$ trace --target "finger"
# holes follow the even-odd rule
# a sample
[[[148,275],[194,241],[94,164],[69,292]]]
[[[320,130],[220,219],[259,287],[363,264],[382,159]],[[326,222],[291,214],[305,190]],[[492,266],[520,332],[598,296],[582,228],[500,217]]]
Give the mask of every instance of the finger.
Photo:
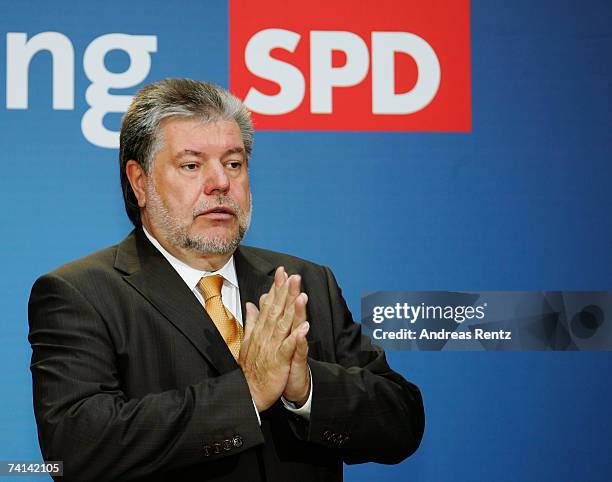
[[[281,285],[277,285],[275,279],[275,292],[274,303],[272,307],[272,316],[277,319],[281,316],[284,311],[286,304],[287,297],[289,292],[289,288],[292,283],[293,276],[289,277],[283,268]]]
[[[296,330],[300,325],[306,321],[307,314],[306,310],[306,306],[308,301],[308,297],[306,293],[301,293],[296,299],[294,305],[294,314],[292,324],[292,330]]]
[[[294,304],[297,298],[300,294],[300,289],[301,279],[300,275],[293,275],[288,278],[288,292],[287,297],[285,301],[285,315],[288,315],[289,323],[289,328],[291,328],[294,314]]]
[[[301,279],[300,275],[296,274],[289,277],[289,295],[293,297],[294,298],[298,296],[300,292]]]
[[[290,275],[287,280],[287,295],[285,301],[285,311],[292,305],[293,305],[300,293],[300,289],[301,279],[300,275]]]
[[[265,311],[264,308],[266,304],[266,299],[271,300],[269,299],[274,299],[269,297],[271,293],[265,293],[260,296],[259,303],[260,316],[263,318],[266,315],[268,307]]]
[[[278,339],[279,336],[277,326],[282,319],[285,310],[289,286],[289,278],[283,276],[283,280],[280,286],[275,285],[275,293],[274,300],[268,312],[266,319],[266,331],[269,337],[274,337]]]
[[[305,322],[300,325],[298,329],[298,333],[296,341],[296,349],[293,358],[292,363],[302,365],[307,362],[308,350],[308,342],[306,336],[309,330],[309,323]]]
[[[268,329],[266,321],[269,317],[269,312],[271,311],[272,305],[274,301],[275,295],[275,287],[274,282],[272,286],[268,293],[264,294],[260,297],[259,314],[259,318],[261,322],[257,328],[257,332],[264,332]]]
[[[268,293],[264,294],[260,297],[260,318],[267,321],[269,312],[271,308],[275,298],[277,289],[277,284],[280,285],[285,281],[285,276],[284,267],[281,266],[276,269],[273,283]],[[265,329],[268,327],[262,326],[266,323],[262,323],[261,329]]]
[[[294,316],[295,308],[294,304],[296,299],[299,294],[299,289],[300,279],[299,275],[293,275],[287,278],[287,293],[285,300],[283,312],[281,317],[276,324],[274,330],[273,338],[278,342],[287,337],[292,328]],[[278,300],[280,303],[280,298]]]
[[[294,303],[290,303],[285,309],[282,317],[278,321],[275,328],[275,332],[273,337],[279,342],[288,336],[292,329],[295,309]]]
[[[280,345],[278,351],[280,358],[283,362],[290,363],[293,357],[296,348],[298,333],[300,332],[297,330],[292,332],[289,336],[284,339]]]
[[[251,343],[253,330],[257,323],[259,312],[257,308],[253,303],[247,302],[246,305],[246,318],[244,328],[244,336],[239,353],[239,361],[243,361],[246,357],[248,353]]]
[[[274,284],[276,287],[280,287],[286,280],[287,279],[287,275],[283,266],[280,266],[276,269],[274,279]]]
[[[265,315],[264,307],[266,306],[266,300],[269,295],[268,293],[260,296],[259,303],[259,308],[255,307],[257,310],[257,316],[258,320],[263,320]],[[251,338],[258,338],[259,334],[263,329],[264,322],[259,323],[256,323],[252,329]]]
[[[246,320],[244,326],[244,333],[243,342],[249,340],[250,340],[253,331],[258,319],[259,311],[257,306],[250,302],[246,302]]]

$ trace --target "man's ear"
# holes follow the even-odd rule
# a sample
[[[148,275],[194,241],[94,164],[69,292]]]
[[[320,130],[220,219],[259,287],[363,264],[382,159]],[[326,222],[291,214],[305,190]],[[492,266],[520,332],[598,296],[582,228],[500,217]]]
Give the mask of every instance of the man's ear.
[[[147,175],[141,165],[133,160],[129,160],[126,164],[126,175],[138,202],[138,206],[143,209],[146,205],[146,193]]]

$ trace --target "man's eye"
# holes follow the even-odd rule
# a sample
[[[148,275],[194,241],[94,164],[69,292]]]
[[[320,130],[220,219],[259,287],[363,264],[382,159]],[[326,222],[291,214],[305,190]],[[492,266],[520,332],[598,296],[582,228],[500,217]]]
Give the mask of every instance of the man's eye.
[[[182,167],[183,169],[193,171],[191,170],[196,170],[198,166],[196,163],[186,163],[188,164],[183,164]]]
[[[240,161],[231,161],[226,165],[231,169],[236,170],[240,168],[242,166],[242,162]]]

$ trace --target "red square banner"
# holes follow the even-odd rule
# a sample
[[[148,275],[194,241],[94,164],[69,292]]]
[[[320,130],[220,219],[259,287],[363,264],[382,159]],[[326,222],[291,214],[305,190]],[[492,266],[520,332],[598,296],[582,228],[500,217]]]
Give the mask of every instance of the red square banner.
[[[262,130],[441,131],[471,131],[470,55],[470,0],[384,0],[361,2],[350,0],[291,2],[276,0],[230,0],[230,90],[243,100],[252,112],[256,128]]]

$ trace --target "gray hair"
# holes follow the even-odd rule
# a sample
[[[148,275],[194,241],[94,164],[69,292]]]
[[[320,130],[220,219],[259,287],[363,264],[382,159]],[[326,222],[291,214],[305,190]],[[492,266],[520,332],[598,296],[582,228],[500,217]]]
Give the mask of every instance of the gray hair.
[[[200,119],[205,122],[214,122],[220,120],[234,120],[239,127],[247,157],[251,155],[253,140],[253,127],[249,112],[241,101],[226,90],[214,84],[188,79],[166,79],[145,86],[138,91],[124,117],[121,126],[119,159],[121,185],[126,211],[133,224],[138,227],[141,223],[139,207],[125,171],[127,162],[134,159],[147,174],[151,171],[153,159],[164,143],[160,133],[161,120],[172,117],[191,117]]]

